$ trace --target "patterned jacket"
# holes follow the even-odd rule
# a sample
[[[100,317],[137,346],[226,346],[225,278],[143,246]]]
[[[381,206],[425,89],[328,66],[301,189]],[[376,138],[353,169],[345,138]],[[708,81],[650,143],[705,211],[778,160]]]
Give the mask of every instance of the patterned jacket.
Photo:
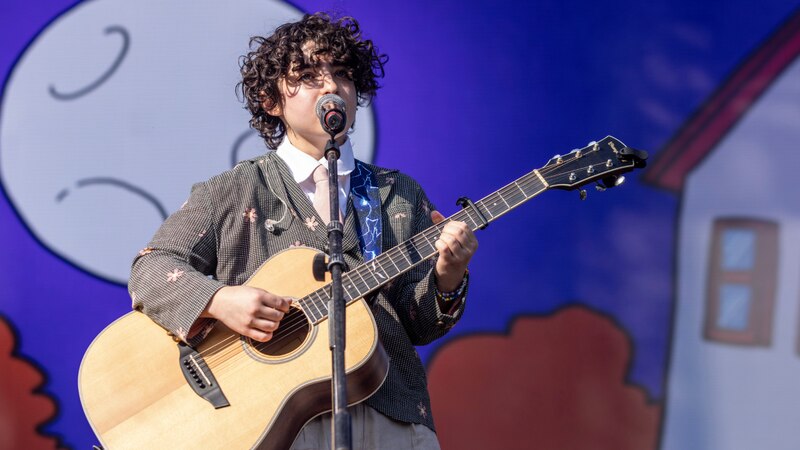
[[[232,169],[194,186],[186,203],[163,223],[149,244],[134,260],[129,285],[133,305],[169,331],[195,345],[205,334],[187,340],[187,333],[216,291],[226,285],[241,285],[272,255],[287,248],[300,245],[326,250],[328,240],[324,224],[307,197],[293,180],[285,163],[271,152],[261,157],[241,162]],[[433,259],[422,263],[380,290],[371,302],[381,341],[390,359],[390,367],[385,384],[365,403],[386,415],[400,421],[423,424],[434,430],[425,370],[414,346],[426,344],[444,335],[462,315],[465,302],[449,315],[442,312],[435,297],[434,263]],[[399,172],[364,164],[373,174],[380,193],[383,252],[432,225],[430,214],[432,206],[420,187],[413,179]],[[346,264],[351,268],[361,265],[363,258],[351,194],[348,200],[344,226],[343,251]]]

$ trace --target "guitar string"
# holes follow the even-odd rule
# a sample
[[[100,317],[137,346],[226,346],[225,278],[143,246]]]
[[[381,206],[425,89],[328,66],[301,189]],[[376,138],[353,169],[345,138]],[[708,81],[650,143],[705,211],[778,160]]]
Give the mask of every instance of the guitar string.
[[[293,332],[307,326],[312,326],[315,324],[310,322],[318,322],[327,315],[327,308],[324,304],[325,296],[320,294],[325,293],[329,300],[327,289],[330,285],[328,284],[302,298],[298,299],[298,303],[307,307],[300,306],[298,311],[290,317],[288,321],[281,321],[280,332],[276,337],[265,343],[257,342],[253,344],[259,351],[264,350],[265,347],[278,344],[284,340],[291,337]],[[202,355],[219,356],[219,348],[239,339],[237,335],[233,335],[208,348],[203,350]],[[314,304],[314,309],[319,310],[320,317],[313,321],[307,320],[307,316],[314,316],[312,309],[307,304]],[[347,282],[357,286],[363,286],[349,274],[345,274],[348,278]],[[317,305],[313,298],[315,295],[324,301],[322,305]],[[350,295],[350,299],[361,298],[362,289],[356,288],[360,295],[356,296]],[[365,288],[363,290],[364,294],[368,293]],[[360,272],[354,271],[350,274]],[[387,273],[384,268],[384,273]]]
[[[251,341],[251,345],[261,352],[271,346],[278,345],[286,339],[291,338],[293,333],[304,327],[313,327],[315,323],[308,323],[311,321],[306,320],[306,314],[301,307],[301,312],[292,317],[289,322],[282,322],[279,330],[280,334],[271,340],[264,343]],[[357,286],[363,286],[367,289],[368,285],[361,285],[353,276],[349,276],[351,274],[360,274],[359,270],[363,265],[358,268],[349,274],[347,282]],[[238,349],[222,353],[220,352],[215,353],[210,361],[224,359],[234,351],[238,353]],[[219,346],[228,344],[239,339],[237,335],[233,335],[214,346],[216,350]],[[362,290],[356,287],[359,296],[354,296],[348,292],[349,299],[358,298],[369,292],[365,289]],[[318,293],[331,285],[327,285],[320,290],[316,291],[300,300],[307,303],[307,298],[312,296],[312,294],[320,294]],[[207,354],[209,349],[205,349],[201,354]],[[389,275],[386,270],[382,268],[385,274]],[[398,272],[393,278],[399,275],[401,271]],[[324,318],[326,314],[324,314],[319,319]]]
[[[252,344],[257,350],[261,351],[266,347],[277,344],[286,339],[291,337],[292,333],[302,327],[311,326],[315,324],[309,324],[305,316],[300,313],[294,316],[294,320],[287,323],[282,323],[283,336],[271,340],[265,343],[258,343]],[[430,255],[420,260],[424,260],[435,254],[435,246],[431,243],[431,239],[441,234],[441,230],[446,222],[446,221],[431,227],[413,238],[421,237],[425,239],[425,243],[430,249]],[[402,250],[396,247],[385,253],[388,257],[383,259],[388,259],[397,269],[397,261],[402,262],[407,259],[410,264],[409,259]],[[208,363],[213,364],[218,360],[225,360],[232,352],[241,353],[236,345],[236,349],[222,353],[217,351],[213,356],[209,355]],[[363,293],[365,294],[369,292],[369,285],[360,283],[352,275],[348,281],[355,285],[360,297],[363,290],[358,287],[364,286]],[[234,335],[218,343],[215,347],[238,340],[238,337]],[[363,278],[360,272],[365,265],[361,265],[350,274],[356,274]],[[212,347],[203,351],[202,353],[208,354]],[[391,277],[393,278],[399,275],[403,270],[398,269],[398,274]],[[380,268],[388,275],[387,271],[382,267]],[[368,275],[373,272],[367,271]],[[403,257],[398,259],[398,255]],[[378,279],[373,276],[373,279]]]
[[[262,351],[266,346],[275,345],[283,340],[292,336],[292,328],[314,326],[314,324],[309,324],[302,312],[298,311],[294,317],[294,321],[288,322],[288,328],[285,323],[283,327],[284,334],[283,338],[279,337],[265,343],[260,343],[252,344],[258,351]],[[239,354],[240,358],[231,358],[228,351],[227,353],[222,355],[215,355],[215,358],[209,359],[209,363],[213,364],[215,359],[223,359],[223,363],[226,359],[231,359],[231,363],[235,363],[238,361],[245,361],[251,359],[245,353],[240,351],[236,348]],[[351,277],[350,281],[357,286],[361,285],[355,277]],[[394,252],[396,257],[398,253],[399,255],[403,256],[403,259],[409,259],[401,252]],[[524,187],[528,187],[532,183],[528,182],[524,183]],[[429,246],[430,244],[428,236],[423,235],[428,242],[426,242]],[[368,283],[364,285],[367,289],[365,289],[365,293],[369,287]],[[361,295],[361,290],[356,287],[360,297]],[[358,272],[353,273],[358,274],[363,280],[363,276]],[[525,194],[524,197],[527,199],[529,195]],[[300,346],[291,349],[294,350]],[[221,364],[219,370],[222,370]],[[516,203],[515,201],[515,206],[519,206]],[[318,291],[314,293],[318,295]],[[297,324],[296,327],[292,325]],[[235,335],[233,339],[236,339]],[[223,357],[228,356],[228,358]],[[389,258],[390,262],[391,258]]]
[[[263,350],[267,347],[276,345],[286,339],[292,337],[292,333],[303,327],[313,326],[306,319],[301,307],[301,311],[299,311],[291,318],[289,322],[283,323],[283,335],[264,343],[259,342],[252,345],[259,351]],[[431,231],[435,231],[438,235],[443,227],[443,224],[440,225],[432,230],[430,229],[418,235],[425,239],[425,244],[429,246],[432,250],[431,255],[435,252],[435,246],[431,245],[430,239],[435,236],[428,237],[427,234],[432,234]],[[363,284],[358,283],[358,280],[351,276],[347,282],[351,282],[355,286],[359,296],[362,295],[362,290],[358,287],[365,286],[364,293],[369,291],[369,284]],[[398,251],[388,252],[386,253],[392,253],[395,255],[390,254],[388,259],[396,266],[398,265],[392,260],[393,255],[398,262],[399,260],[397,257],[398,255],[403,257],[402,260],[408,260],[408,258],[404,252],[400,248]],[[213,363],[217,359],[223,359],[231,352],[226,352],[226,354],[215,354],[213,358],[209,358],[209,363]],[[359,275],[363,281],[363,277],[360,272],[361,266],[351,273]],[[239,340],[235,335],[232,337],[223,341]],[[529,187],[530,182],[525,182],[522,187]],[[526,200],[530,195],[524,194]],[[503,197],[502,191],[499,194],[502,199]],[[488,196],[487,199],[489,199],[493,196]],[[531,180],[535,182],[539,180]],[[521,183],[517,182],[518,186]],[[319,294],[316,291],[314,293]],[[204,351],[208,353],[208,350]]]
[[[525,193],[525,188],[529,188],[534,183],[541,184],[540,180],[536,179],[531,172],[482,199],[479,203],[486,203],[498,196],[506,205],[504,213],[535,196],[538,192],[532,195]],[[259,342],[251,345],[260,351],[278,344],[284,340],[292,337],[293,333],[304,327],[312,327],[316,324],[306,318],[308,313],[300,306],[298,311],[289,318],[289,322],[282,323],[284,330],[277,338],[263,343]],[[403,272],[412,268],[414,264],[399,245],[384,253],[386,259],[398,269],[398,273],[390,277],[390,280],[398,276]],[[425,239],[425,244],[434,251],[427,256],[422,258],[417,262],[425,261],[436,253],[435,246],[431,243],[431,239],[438,236],[446,223],[453,219],[460,214],[456,213],[441,223],[427,229],[413,237],[409,240],[416,240],[417,236]],[[347,281],[358,291],[359,296],[350,298],[360,298],[378,287],[370,288],[369,283],[365,282],[360,270],[367,265],[363,264],[350,273],[360,277],[364,283],[360,283],[351,275]],[[219,359],[225,354],[220,355],[217,349],[239,339],[235,334],[202,351],[212,359]],[[508,195],[520,195],[508,193],[504,196],[503,191],[509,189],[512,185],[516,185],[525,199],[518,202],[513,202],[513,206],[509,205],[506,199]],[[564,165],[544,167],[538,171],[547,175],[559,169],[563,170]],[[310,303],[312,294],[319,294],[320,289],[300,299],[300,303]],[[489,205],[481,205],[493,216],[491,220],[499,216],[492,213]],[[314,303],[315,308],[323,315],[317,322],[328,316]],[[404,266],[407,260],[409,266],[402,269],[396,263],[401,262]],[[599,150],[593,149],[586,152],[586,156]],[[371,276],[377,281],[376,277],[369,270],[365,273]],[[591,164],[575,170],[583,170],[595,164]],[[566,163],[573,162],[579,158],[574,158]],[[427,236],[431,233],[436,231],[436,235]],[[466,214],[471,220],[475,223],[474,219]],[[360,288],[364,286],[364,294]],[[412,244],[415,250],[418,246]],[[386,270],[381,267],[386,275]]]
[[[312,326],[306,319],[303,311],[295,314],[289,322],[281,324],[283,329],[283,335],[264,343],[259,342],[252,345],[258,350],[261,351],[267,347],[276,345],[286,339],[290,338],[293,332],[298,330],[303,327]],[[444,225],[443,223],[430,228],[415,236],[424,238],[426,246],[429,246],[432,251],[430,257],[435,253],[435,247],[431,243],[431,239],[436,236],[427,236],[433,232],[437,235],[440,234]],[[403,262],[402,260],[408,260],[409,264],[411,262],[404,252],[396,246],[392,250],[385,253],[388,257],[387,259],[393,263],[397,268],[397,264],[395,261]],[[369,291],[369,284],[364,285],[360,284],[357,279],[351,277],[347,281],[353,284],[360,295],[362,291],[359,287],[364,286],[364,295]],[[212,363],[217,359],[224,359],[231,352],[227,352],[221,355],[216,352],[213,356],[209,355],[209,362]],[[224,345],[233,341],[238,340],[238,336],[233,336],[220,342],[216,346]],[[364,265],[362,265],[351,273],[358,274],[363,279],[359,270]],[[203,351],[207,354],[210,350],[212,353],[215,349],[210,348]],[[529,185],[530,181],[523,184]],[[401,255],[402,259],[398,258],[396,257]],[[530,180],[534,182],[539,180]],[[385,274],[387,272],[382,268]],[[525,196],[527,200],[528,195]],[[491,197],[492,196],[488,196],[487,199]],[[368,271],[367,273],[372,273]]]
[[[304,314],[297,314],[287,323],[281,323],[280,329],[282,333],[271,340],[264,343],[251,341],[251,345],[261,352],[271,346],[278,345],[286,339],[291,338],[293,333],[306,326],[314,326],[313,322],[310,325]],[[221,346],[225,346],[240,339],[237,335],[232,335],[211,347],[202,351],[201,355],[209,355],[209,363],[213,363],[219,360],[224,361],[233,353],[241,353],[238,349],[238,345],[227,351],[216,351]],[[368,292],[368,285],[361,285],[351,274],[360,274],[360,269],[366,265],[361,265],[349,274],[347,282],[356,286],[356,290],[359,295],[355,296],[348,292],[350,299],[359,298]],[[402,255],[402,251],[386,251],[384,259],[400,261],[397,255]],[[330,284],[317,291],[301,299],[301,303],[313,294],[318,294],[320,290],[324,290]],[[398,276],[404,271],[397,266],[397,263],[392,262],[399,271],[390,278]],[[375,261],[388,276],[388,272],[379,261]],[[431,254],[435,253],[435,249],[428,240],[427,242],[433,252]],[[434,225],[433,229],[443,228],[443,224],[437,227]],[[358,286],[364,286],[363,292]],[[404,261],[409,258],[403,256]],[[432,230],[425,230],[430,233]],[[325,314],[319,318],[324,318]],[[209,354],[211,352],[215,353],[213,355]]]
[[[287,322],[281,322],[282,336],[277,339],[273,339],[265,343],[254,344],[254,346],[261,347],[267,346],[271,343],[274,345],[291,336],[292,332],[296,331],[300,328],[307,326],[308,322],[306,318],[307,313],[301,308],[302,312],[301,314],[297,314]],[[349,277],[348,278],[347,282],[356,287],[356,289],[359,294],[358,296],[349,295],[351,299],[360,297],[368,293],[368,289],[369,285],[360,283],[350,274],[356,274],[360,275],[362,265],[353,271],[344,275]],[[225,346],[233,341],[238,340],[238,336],[233,336],[223,340],[213,346],[203,350],[202,354],[204,355],[214,353],[221,346]],[[309,303],[314,294],[321,298],[320,292],[326,291],[329,284],[298,300],[301,303]],[[321,316],[317,321],[325,317],[327,313],[327,309],[323,303],[322,308],[325,312],[320,311]],[[391,277],[393,278],[399,275],[402,270],[398,270],[398,273]],[[382,267],[383,273],[388,275],[388,271]],[[380,262],[376,260],[376,264],[380,264]],[[387,252],[384,254],[388,254],[393,252]],[[321,308],[317,307],[318,311]],[[373,278],[377,280],[374,276]]]

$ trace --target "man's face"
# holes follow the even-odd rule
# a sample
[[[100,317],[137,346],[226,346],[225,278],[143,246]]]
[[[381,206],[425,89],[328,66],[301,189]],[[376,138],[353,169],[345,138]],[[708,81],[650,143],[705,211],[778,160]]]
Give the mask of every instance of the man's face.
[[[346,133],[352,126],[355,118],[357,103],[357,95],[351,69],[327,55],[318,55],[312,60],[313,43],[304,45],[305,61],[314,61],[308,64],[293,64],[289,72],[279,83],[283,103],[272,111],[283,120],[287,130],[287,135],[291,143],[301,150],[315,157],[320,157],[330,136],[323,130],[315,111],[317,101],[325,94],[336,94],[346,102],[347,123],[344,131],[337,135],[337,142],[342,143],[346,138]]]

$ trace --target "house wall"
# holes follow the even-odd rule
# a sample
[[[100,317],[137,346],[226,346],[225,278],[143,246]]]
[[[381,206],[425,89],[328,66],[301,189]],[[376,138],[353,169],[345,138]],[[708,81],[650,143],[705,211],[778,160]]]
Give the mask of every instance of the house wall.
[[[800,197],[796,193],[800,172],[800,64],[796,61],[746,114],[741,121],[690,175],[684,188],[680,213],[677,264],[676,309],[662,443],[662,449],[796,449],[798,445],[796,416],[800,403],[800,356],[797,351],[800,316]],[[723,217],[740,217],[774,221],[778,223],[778,269],[771,342],[770,346],[747,346],[708,341],[703,336],[713,220]]]

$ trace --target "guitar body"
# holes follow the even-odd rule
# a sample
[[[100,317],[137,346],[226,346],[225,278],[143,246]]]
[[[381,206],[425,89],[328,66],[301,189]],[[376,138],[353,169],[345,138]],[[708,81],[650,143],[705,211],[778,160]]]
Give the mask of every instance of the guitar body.
[[[183,374],[178,344],[159,326],[141,312],[131,312],[111,324],[95,339],[83,359],[79,375],[79,389],[86,416],[105,449],[245,449],[252,448],[276,450],[289,448],[304,424],[316,416],[331,409],[331,355],[329,347],[329,319],[313,324],[294,303],[292,313],[286,316],[270,342],[278,343],[270,347],[244,338],[218,322],[214,329],[196,349],[201,358],[200,367],[209,371],[215,379],[209,384],[219,386],[229,405],[217,408],[197,393]],[[380,387],[388,371],[388,359],[379,343],[376,325],[366,301],[359,299],[347,305],[345,362],[349,405],[363,401]],[[312,270],[316,249],[294,248],[277,254],[262,265],[246,284],[280,295],[301,298],[329,282],[315,280]],[[290,322],[300,326],[283,325]]]

